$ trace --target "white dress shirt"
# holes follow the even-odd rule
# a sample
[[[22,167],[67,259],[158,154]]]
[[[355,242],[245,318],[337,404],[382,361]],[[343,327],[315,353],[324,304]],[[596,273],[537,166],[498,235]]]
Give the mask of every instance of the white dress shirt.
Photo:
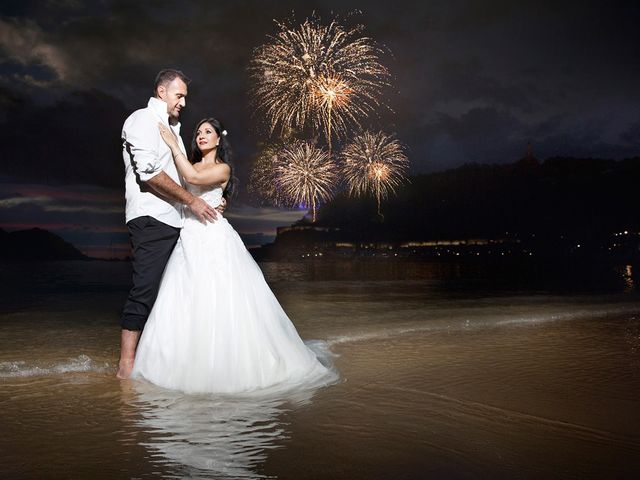
[[[123,154],[125,174],[126,222],[141,216],[150,216],[166,224],[179,228],[183,226],[183,205],[178,202],[160,197],[151,191],[145,182],[163,171],[179,185],[183,185],[173,160],[171,151],[161,137],[158,126],[159,121],[170,127],[178,139],[180,149],[185,153],[184,145],[180,136],[180,123],[171,126],[168,121],[167,104],[162,100],[152,97],[149,101],[147,107],[136,111],[127,118],[122,128]]]

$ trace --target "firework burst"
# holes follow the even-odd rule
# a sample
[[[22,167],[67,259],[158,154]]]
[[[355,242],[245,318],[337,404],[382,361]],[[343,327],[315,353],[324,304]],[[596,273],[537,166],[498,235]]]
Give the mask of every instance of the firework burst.
[[[401,184],[406,178],[405,174],[408,167],[408,159],[403,152],[402,145],[395,139],[381,132],[376,133],[364,132],[356,137],[353,141],[342,150],[341,157],[343,162],[342,170],[350,195],[355,196],[365,195],[371,192],[376,197],[379,215],[382,216],[380,209],[381,205],[381,200],[387,198],[390,192],[395,192],[395,188]]]
[[[357,120],[349,111],[349,103],[354,92],[348,83],[337,77],[321,77],[315,83],[313,93],[315,101],[316,114],[321,121],[317,122],[323,125],[325,137],[327,139],[330,155],[332,150],[332,128],[339,132],[346,132],[347,120],[350,119],[357,124]],[[333,115],[333,111],[337,111],[339,115]]]
[[[325,151],[316,147],[308,142],[296,141],[284,147],[274,160],[274,182],[275,188],[282,201],[292,206],[304,205],[312,210],[312,221],[316,221],[316,210],[318,203],[329,200],[333,196],[332,191],[337,180],[336,165]]]
[[[389,78],[388,70],[379,61],[380,50],[370,38],[361,36],[362,27],[345,29],[334,21],[327,26],[321,25],[318,19],[312,18],[295,28],[281,23],[277,24],[280,30],[275,36],[269,37],[269,43],[257,48],[248,68],[253,81],[252,96],[255,109],[270,123],[270,133],[289,129],[302,130],[309,126],[324,133],[330,148],[332,135],[344,136],[348,124],[359,125],[359,121],[367,116],[380,106],[381,93]]]

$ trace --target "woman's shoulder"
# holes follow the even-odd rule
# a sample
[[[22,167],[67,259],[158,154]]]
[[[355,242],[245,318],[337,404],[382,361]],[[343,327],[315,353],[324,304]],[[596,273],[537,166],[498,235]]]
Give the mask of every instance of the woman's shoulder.
[[[198,171],[203,171],[208,169],[215,168],[230,169],[230,165],[224,162],[214,163],[204,163],[201,161],[198,162],[193,164],[194,169]]]
[[[196,171],[201,172],[213,169],[224,172],[230,172],[230,166],[226,163],[223,162],[219,163],[208,163],[198,162],[192,165]]]

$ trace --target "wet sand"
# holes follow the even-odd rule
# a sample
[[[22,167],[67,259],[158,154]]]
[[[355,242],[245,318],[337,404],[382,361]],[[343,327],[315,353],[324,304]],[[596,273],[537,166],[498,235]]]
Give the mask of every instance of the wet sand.
[[[637,408],[640,389],[640,371],[638,367],[637,320],[633,318],[613,318],[456,332],[442,332],[359,343],[338,362],[347,380],[340,393],[326,391],[318,394],[318,408],[301,415],[291,427],[296,441],[288,449],[275,452],[266,463],[265,471],[286,478],[303,478],[305,471],[315,472],[312,478],[637,478],[640,468],[640,413]],[[327,445],[313,445],[318,437],[330,439]],[[310,432],[307,424],[316,422],[317,430]],[[327,451],[335,452],[329,461]],[[290,465],[285,474],[282,465]]]
[[[2,478],[117,478],[442,479],[548,478],[575,479],[634,479],[640,477],[640,307],[632,278],[623,277],[620,289],[595,295],[496,289],[461,283],[439,272],[408,279],[309,278],[281,265],[266,268],[270,282],[303,338],[330,350],[341,382],[324,388],[277,397],[225,397],[191,396],[159,389],[143,382],[119,381],[114,378],[118,349],[117,311],[126,292],[126,276],[87,285],[85,265],[69,267],[62,280],[52,282],[48,271],[41,291],[13,299],[13,307],[0,314],[0,473]],[[284,269],[282,275],[274,275],[273,268]],[[79,281],[83,288],[68,288]]]
[[[234,478],[275,477],[283,479],[316,478],[372,479],[377,478],[636,478],[640,470],[640,412],[637,407],[640,390],[640,316],[620,316],[476,329],[414,333],[336,344],[333,349],[341,383],[296,398],[244,400],[184,396],[113,379],[114,352],[94,353],[90,371],[3,378],[0,399],[2,414],[2,469],[4,478],[147,478],[159,475],[170,477]]]

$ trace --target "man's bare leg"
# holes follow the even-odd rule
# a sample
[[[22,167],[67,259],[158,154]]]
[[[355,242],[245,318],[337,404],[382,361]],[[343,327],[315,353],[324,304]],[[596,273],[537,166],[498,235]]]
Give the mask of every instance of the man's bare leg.
[[[118,371],[116,375],[118,379],[128,379],[134,366],[135,352],[141,332],[137,331],[122,329],[121,338],[121,350]]]

